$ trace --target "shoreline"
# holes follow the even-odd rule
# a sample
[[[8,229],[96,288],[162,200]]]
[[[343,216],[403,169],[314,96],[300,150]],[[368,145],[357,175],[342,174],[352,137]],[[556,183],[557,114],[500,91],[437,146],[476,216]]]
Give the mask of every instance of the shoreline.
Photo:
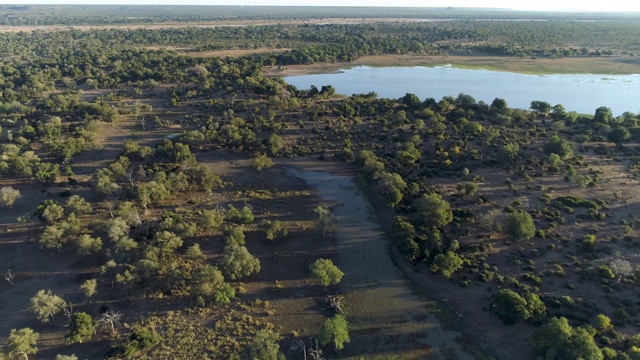
[[[291,65],[279,67],[263,67],[263,72],[266,76],[281,77],[322,74],[338,73],[343,69],[359,66],[382,67],[409,67],[420,66],[431,67],[449,65],[454,67],[477,70],[481,69],[493,71],[511,72],[534,75],[567,74],[629,75],[634,74],[640,74],[640,59],[628,56],[604,57],[564,58],[560,59],[540,58],[521,58],[502,56],[470,55],[463,56],[457,55],[440,56],[403,54],[405,55],[372,55],[363,57],[351,62],[329,63],[316,63],[308,65]]]

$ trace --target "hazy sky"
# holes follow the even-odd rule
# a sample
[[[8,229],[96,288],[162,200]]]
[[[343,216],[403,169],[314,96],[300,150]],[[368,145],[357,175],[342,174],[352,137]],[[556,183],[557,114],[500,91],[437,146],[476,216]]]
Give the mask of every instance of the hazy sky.
[[[168,4],[191,5],[303,5],[326,6],[397,6],[420,7],[483,7],[508,8],[522,10],[568,10],[615,11],[640,11],[640,1],[634,0],[596,0],[569,1],[547,0],[519,1],[507,0],[114,0],[0,0],[0,4],[132,4],[154,4],[159,5]]]

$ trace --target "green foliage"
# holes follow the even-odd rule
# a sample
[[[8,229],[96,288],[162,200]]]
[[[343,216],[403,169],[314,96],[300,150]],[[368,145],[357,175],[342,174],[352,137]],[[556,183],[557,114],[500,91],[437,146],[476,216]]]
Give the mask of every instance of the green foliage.
[[[329,209],[325,208],[321,206],[317,206],[314,211],[318,217],[316,221],[318,225],[322,232],[323,237],[326,236],[326,233],[334,228],[334,224],[332,216]]]
[[[80,343],[91,338],[93,334],[94,330],[94,324],[93,320],[89,314],[82,312],[77,312],[72,315],[70,323],[68,332],[65,336],[65,343],[70,344],[80,342]]]
[[[227,214],[230,220],[237,223],[244,224],[252,223],[254,220],[254,216],[252,211],[250,207],[246,205],[240,210],[239,210],[232,205],[229,205],[227,212]]]
[[[259,172],[263,170],[268,169],[274,166],[274,164],[272,160],[267,156],[263,154],[261,154],[254,158],[251,162],[251,166]]]
[[[342,315],[338,314],[332,318],[325,320],[320,330],[318,338],[322,345],[332,344],[335,350],[338,351],[343,349],[345,344],[350,342],[351,340],[349,336],[348,325],[346,318]]]
[[[235,298],[236,294],[235,289],[230,285],[225,283],[220,286],[214,291],[214,298],[216,303],[221,303],[226,304],[230,303],[231,300]]]
[[[192,275],[190,287],[191,295],[196,299],[200,298],[204,301],[213,296],[218,289],[224,285],[224,278],[221,272],[217,268],[207,264],[205,264],[194,271]]]
[[[595,325],[596,329],[601,333],[605,333],[613,330],[613,324],[611,323],[611,319],[607,316],[603,314],[599,314],[596,316]]]
[[[244,349],[241,355],[241,360],[254,360],[258,359],[263,360],[284,360],[285,358],[284,354],[280,352],[278,342],[280,339],[280,334],[270,329],[260,329],[249,342]]]
[[[455,272],[462,268],[463,261],[456,253],[452,251],[448,251],[443,254],[437,255],[434,259],[434,264],[439,272],[446,278],[451,278],[454,272]]]
[[[555,133],[544,146],[544,150],[547,155],[556,154],[563,159],[567,159],[573,157],[573,146],[568,142]]]
[[[132,331],[127,342],[123,347],[123,353],[128,359],[141,350],[150,348],[157,343],[160,339],[153,328],[135,326]]]
[[[77,239],[76,244],[78,248],[78,253],[82,255],[96,254],[102,249],[103,243],[101,238],[99,237],[94,238],[87,234],[83,234]]]
[[[199,244],[198,243],[194,243],[194,244],[186,249],[185,253],[185,257],[190,260],[199,261],[204,260],[204,254],[203,254]]]
[[[478,184],[471,182],[463,182],[465,183],[460,183],[456,185],[456,189],[463,195],[469,197],[475,195],[479,188]]]
[[[205,235],[210,235],[218,230],[222,224],[224,220],[224,215],[221,211],[215,210],[204,210],[200,215],[197,221],[198,227]]]
[[[330,259],[318,259],[311,264],[310,269],[313,277],[319,281],[322,285],[326,286],[338,284],[341,280],[344,274],[337,266],[336,267]]]
[[[39,213],[41,218],[44,222],[48,224],[52,224],[62,219],[65,215],[64,208],[55,202],[43,202],[38,208],[37,212]]]
[[[518,158],[520,154],[520,148],[518,144],[516,143],[508,143],[503,146],[501,156],[503,160],[507,163],[511,163],[515,162]]]
[[[66,215],[73,213],[79,216],[92,212],[92,205],[83,198],[78,195],[72,195],[67,201],[64,209]]]
[[[287,236],[288,230],[282,222],[278,220],[270,221],[272,220],[263,220],[260,225],[261,228],[264,233],[267,240],[274,241],[279,238]]]
[[[20,198],[20,191],[10,186],[5,186],[1,188],[0,189],[0,205],[2,206],[6,206],[11,208],[15,202],[16,201]]]
[[[593,119],[595,122],[604,123],[608,123],[612,121],[613,120],[613,116],[612,111],[610,108],[603,106],[596,108]]]
[[[62,297],[56,295],[50,290],[39,290],[35,296],[30,299],[30,308],[38,319],[42,322],[46,323],[65,308],[67,304]]]
[[[82,285],[81,284],[80,289],[84,291],[84,296],[88,299],[94,296],[97,292],[97,280],[95,279],[91,279],[84,281]]]
[[[57,354],[54,360],[78,360],[78,357],[75,355],[65,355]]]
[[[511,236],[515,240],[525,240],[529,239],[535,235],[535,225],[531,216],[528,212],[520,211],[516,211],[508,214],[506,221],[505,228],[506,233]]]
[[[403,196],[403,192],[406,188],[406,184],[401,175],[394,173],[383,172],[379,175],[378,184],[380,191],[385,197],[389,206],[394,207],[402,200]]]
[[[433,193],[431,194],[426,194],[417,201],[416,206],[421,220],[429,226],[439,228],[443,227],[450,223],[453,219],[453,214],[450,208],[450,204],[446,201],[439,194]]]
[[[536,331],[533,336],[534,354],[548,359],[567,360],[579,359],[590,360],[603,360],[604,356],[602,352],[598,347],[592,335],[586,330],[582,328],[572,328],[565,317],[551,319],[543,328]]]
[[[496,296],[494,296],[491,302],[491,306],[495,313],[502,319],[505,324],[512,324],[519,320],[527,320],[542,315],[546,312],[546,308],[537,294],[529,293],[523,297],[512,290],[508,289],[501,289]]]
[[[244,278],[260,271],[260,261],[251,255],[245,246],[229,245],[224,248],[224,252],[222,258],[216,263],[225,276],[233,280]]]
[[[245,242],[244,227],[235,225],[224,231],[224,237],[225,245],[244,246]]]
[[[21,329],[12,329],[6,343],[8,351],[10,356],[21,357],[27,358],[27,355],[35,354],[38,351],[37,344],[40,334],[29,328],[23,328]]]
[[[618,146],[623,146],[621,145],[631,139],[631,135],[628,129],[620,125],[615,127],[607,134],[607,139]]]

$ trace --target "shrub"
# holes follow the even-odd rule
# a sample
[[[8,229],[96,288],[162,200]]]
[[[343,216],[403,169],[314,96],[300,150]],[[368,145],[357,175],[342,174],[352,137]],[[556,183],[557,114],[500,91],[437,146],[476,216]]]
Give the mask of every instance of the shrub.
[[[524,240],[529,239],[534,236],[536,230],[534,225],[533,219],[529,213],[522,211],[514,211],[508,215],[506,223],[505,230],[510,236],[516,240]]]

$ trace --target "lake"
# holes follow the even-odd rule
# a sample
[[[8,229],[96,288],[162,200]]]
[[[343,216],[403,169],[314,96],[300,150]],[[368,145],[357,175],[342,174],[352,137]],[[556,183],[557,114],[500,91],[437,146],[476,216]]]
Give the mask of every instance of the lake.
[[[569,111],[588,114],[593,114],[596,108],[602,106],[610,107],[616,116],[626,112],[640,112],[640,74],[621,75],[567,74],[539,75],[530,75],[517,73],[455,68],[449,65],[434,67],[377,67],[359,66],[342,70],[338,73],[285,77],[284,81],[301,89],[309,89],[313,84],[319,88],[324,85],[332,85],[337,93],[345,95],[360,94],[375,91],[379,97],[392,98],[399,98],[408,93],[413,93],[423,100],[429,97],[439,100],[445,96],[456,96],[460,93],[468,94],[489,104],[497,97],[505,99],[510,107],[528,109],[531,102],[535,100],[548,102],[552,105],[561,104]]]

